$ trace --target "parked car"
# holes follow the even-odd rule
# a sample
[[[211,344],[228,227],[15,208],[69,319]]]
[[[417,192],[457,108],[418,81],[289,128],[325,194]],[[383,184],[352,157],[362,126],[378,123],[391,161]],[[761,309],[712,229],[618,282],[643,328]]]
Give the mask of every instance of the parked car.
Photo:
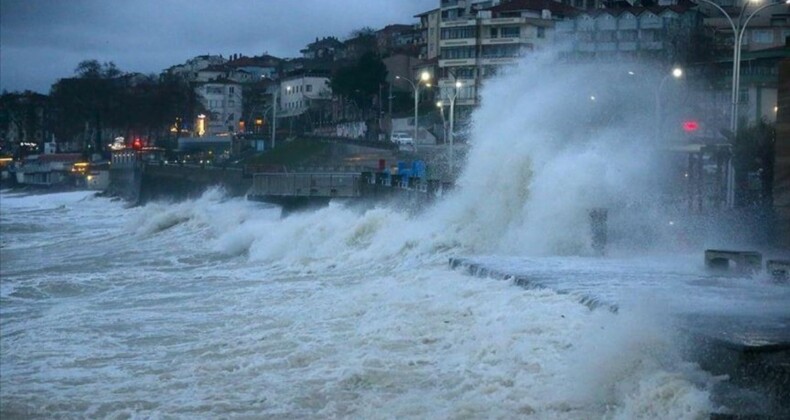
[[[414,141],[413,137],[409,134],[404,132],[396,132],[392,134],[391,141],[399,145],[413,145]]]

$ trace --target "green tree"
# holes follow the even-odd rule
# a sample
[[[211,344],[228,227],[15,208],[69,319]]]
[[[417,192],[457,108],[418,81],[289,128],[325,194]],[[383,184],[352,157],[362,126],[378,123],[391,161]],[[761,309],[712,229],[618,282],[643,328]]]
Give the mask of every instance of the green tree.
[[[368,112],[373,109],[374,103],[373,98],[379,94],[380,87],[385,83],[387,72],[386,67],[379,56],[371,52],[362,55],[354,65],[338,69],[333,76],[330,83],[333,93],[347,98],[353,101],[359,109]]]

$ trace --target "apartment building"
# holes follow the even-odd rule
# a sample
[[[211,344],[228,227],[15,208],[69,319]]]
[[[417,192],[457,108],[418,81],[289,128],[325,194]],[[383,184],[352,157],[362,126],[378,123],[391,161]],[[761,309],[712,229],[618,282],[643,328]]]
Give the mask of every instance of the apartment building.
[[[556,20],[576,14],[576,9],[565,4],[549,0],[492,0],[486,1],[464,0],[440,0],[439,75],[440,98],[448,98],[455,94],[456,82],[460,82],[456,98],[456,105],[476,105],[480,86],[484,79],[494,74],[501,65],[514,64],[525,53],[543,48],[553,43],[553,30]]]
[[[241,85],[233,81],[227,80],[216,80],[208,82],[196,83],[195,92],[197,97],[207,112],[197,116],[196,127],[196,134],[200,136],[214,136],[224,134],[234,133],[238,122],[242,117],[243,97]]]
[[[555,28],[557,46],[561,51],[562,56],[569,61],[622,60],[630,61],[641,60],[650,60],[672,64],[687,63],[695,52],[693,43],[688,41],[702,30],[702,15],[694,8],[679,5],[649,7],[634,7],[584,10],[565,20],[556,23]]]
[[[319,101],[328,102],[331,98],[333,94],[329,85],[330,80],[327,74],[306,72],[301,74],[285,77],[280,80],[279,91],[279,99],[280,105],[278,109],[278,117],[294,117],[303,114],[318,105]]]
[[[419,29],[419,38],[417,42],[419,49],[419,58],[429,60],[436,58],[439,54],[439,48],[440,18],[441,10],[438,8],[413,16],[420,19]]]

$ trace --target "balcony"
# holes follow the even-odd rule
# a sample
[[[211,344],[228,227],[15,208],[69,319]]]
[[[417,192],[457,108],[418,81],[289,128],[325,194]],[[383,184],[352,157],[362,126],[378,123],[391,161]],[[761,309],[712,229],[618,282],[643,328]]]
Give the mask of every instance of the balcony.
[[[481,65],[499,65],[516,64],[520,58],[516,57],[498,57],[496,58],[485,58],[481,59]]]
[[[440,21],[440,28],[447,28],[463,26],[474,26],[477,22],[473,19],[460,18],[462,19],[448,19]]]
[[[509,17],[507,18],[494,18],[482,19],[482,25],[512,25],[524,23],[526,20],[525,18],[515,17]]]
[[[469,58],[465,59],[439,59],[439,67],[447,67],[468,66],[472,66],[476,65],[476,58]]]
[[[514,44],[521,43],[522,39],[519,37],[502,37],[498,38],[485,38],[481,40],[481,45],[491,45],[510,44]]]
[[[438,85],[441,88],[453,88],[456,81],[460,81],[463,86],[475,86],[475,79],[469,78],[459,77],[458,79],[444,78],[439,80]]]
[[[440,48],[448,47],[471,46],[476,45],[476,38],[460,38],[456,39],[444,39],[439,41]]]

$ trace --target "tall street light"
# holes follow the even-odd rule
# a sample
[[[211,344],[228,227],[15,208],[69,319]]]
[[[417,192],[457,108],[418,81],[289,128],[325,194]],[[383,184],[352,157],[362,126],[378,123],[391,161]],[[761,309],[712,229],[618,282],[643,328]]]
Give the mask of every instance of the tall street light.
[[[420,86],[421,83],[425,84],[426,87],[430,87],[430,81],[431,75],[427,71],[423,71],[420,75],[420,79],[415,83],[411,79],[404,77],[395,75],[395,78],[399,80],[404,80],[408,82],[411,86],[414,92],[414,139],[415,148],[418,141],[418,109]]]
[[[289,115],[288,118],[289,125],[289,129],[288,138],[292,137],[292,132],[293,118],[294,117]],[[286,91],[289,96],[292,90],[292,87],[290,85],[286,87]],[[286,113],[290,114],[290,110]]]
[[[277,116],[278,94],[280,89],[279,84],[275,88],[273,95],[272,114],[273,112],[272,121],[272,149],[275,148],[276,142],[276,128]]]
[[[436,105],[439,109],[440,114],[442,122],[443,132],[443,142],[447,142],[447,125],[444,114],[444,110],[443,108],[444,104],[441,100],[436,103]]]
[[[740,62],[742,42],[746,27],[753,17],[759,12],[769,7],[782,4],[790,4],[790,0],[785,0],[784,2],[768,3],[761,6],[753,11],[744,19],[745,13],[747,8],[750,3],[759,3],[761,0],[745,0],[736,21],[719,5],[710,0],[698,0],[714,7],[723,14],[731,26],[734,38],[733,43],[733,62],[731,96],[731,112],[730,129],[734,136],[737,136],[738,122],[738,105],[740,74]],[[727,175],[727,188],[726,203],[729,208],[734,207],[734,173],[732,160],[729,161]]]
[[[661,92],[663,87],[667,80],[671,77],[678,79],[683,76],[683,70],[679,67],[674,67],[672,72],[664,76],[659,84],[655,94],[655,134],[656,147],[659,145],[660,135],[660,129],[662,117],[661,104]]]
[[[449,124],[449,132],[448,155],[449,175],[452,180],[454,174],[454,159],[455,157],[453,148],[454,144],[454,104],[462,84],[460,81],[456,80],[451,94],[446,96],[449,100],[450,105]],[[443,102],[441,101],[436,104],[441,110],[442,119],[444,120],[443,107]]]

